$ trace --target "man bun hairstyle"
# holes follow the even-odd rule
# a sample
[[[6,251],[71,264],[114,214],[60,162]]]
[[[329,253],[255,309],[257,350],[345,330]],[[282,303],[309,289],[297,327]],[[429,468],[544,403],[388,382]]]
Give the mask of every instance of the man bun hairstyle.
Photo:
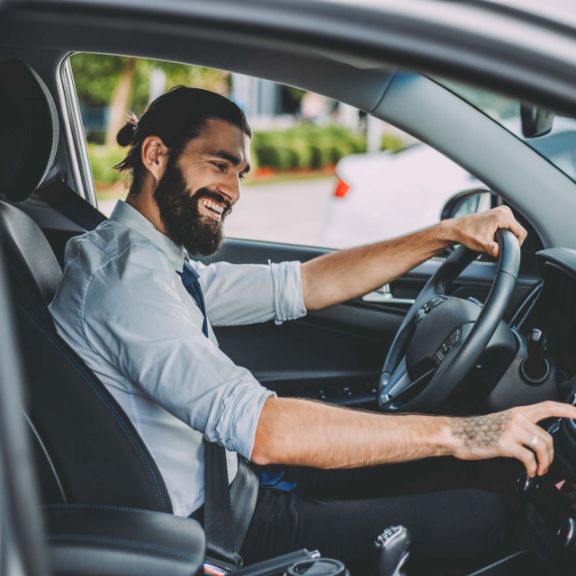
[[[116,137],[116,141],[121,147],[125,147],[131,145],[134,140],[134,136],[137,128],[138,121],[138,117],[131,111],[128,115],[128,119],[125,125],[121,128]]]
[[[210,91],[182,86],[178,85],[152,102],[139,120],[133,113],[129,116],[128,120],[118,133],[116,139],[121,147],[131,146],[126,156],[115,168],[122,172],[131,172],[130,194],[138,195],[146,171],[141,160],[141,146],[146,137],[153,135],[159,137],[170,150],[171,157],[177,158],[189,141],[199,136],[207,119],[221,119],[235,126],[251,138],[252,133],[244,113],[237,105],[225,97]]]

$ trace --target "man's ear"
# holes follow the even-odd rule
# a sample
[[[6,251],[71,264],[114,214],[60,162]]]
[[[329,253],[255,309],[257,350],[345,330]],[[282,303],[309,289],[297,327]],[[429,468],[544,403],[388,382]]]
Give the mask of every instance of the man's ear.
[[[155,180],[157,184],[164,174],[168,160],[169,154],[168,155],[169,149],[158,136],[151,135],[145,138],[141,147],[141,160],[145,168],[148,170]]]

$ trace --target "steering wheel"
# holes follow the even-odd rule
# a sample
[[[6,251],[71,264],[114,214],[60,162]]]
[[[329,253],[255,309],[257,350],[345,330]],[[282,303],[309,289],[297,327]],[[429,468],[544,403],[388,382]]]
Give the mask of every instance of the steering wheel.
[[[378,397],[381,408],[386,411],[433,411],[446,401],[479,359],[499,325],[515,286],[520,263],[520,248],[516,237],[508,230],[498,230],[496,237],[500,248],[496,274],[484,307],[474,301],[446,295],[450,286],[462,272],[479,255],[464,246],[459,246],[444,262],[426,284],[409,310],[394,338],[385,360],[378,387]]]

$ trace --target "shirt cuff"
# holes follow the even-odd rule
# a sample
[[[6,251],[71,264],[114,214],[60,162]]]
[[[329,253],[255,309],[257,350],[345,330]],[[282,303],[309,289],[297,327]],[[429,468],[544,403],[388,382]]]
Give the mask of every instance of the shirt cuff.
[[[229,396],[224,399],[223,413],[216,427],[216,437],[208,439],[221,443],[227,450],[239,453],[246,458],[250,459],[254,446],[259,419],[266,400],[271,397],[276,397],[276,393],[263,387],[255,381],[244,386],[235,387]]]
[[[298,261],[291,261],[279,263],[270,263],[270,269],[272,274],[274,295],[275,319],[275,324],[282,324],[284,321],[291,320],[305,316],[307,312],[304,303],[300,269],[302,264]]]

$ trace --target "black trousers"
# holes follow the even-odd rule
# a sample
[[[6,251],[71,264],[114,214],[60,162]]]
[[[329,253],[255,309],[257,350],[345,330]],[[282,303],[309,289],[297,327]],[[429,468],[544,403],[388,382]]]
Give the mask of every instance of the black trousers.
[[[444,574],[471,571],[514,550],[517,545],[514,533],[514,497],[520,467],[513,461],[463,462],[448,458],[435,459],[355,470],[325,471],[301,468],[290,470],[289,474],[299,485],[294,492],[286,493],[261,488],[256,509],[241,552],[247,564],[300,548],[317,549],[325,556],[342,560],[354,576],[375,573],[374,540],[386,527],[397,524],[405,525],[412,535],[411,556],[407,574]]]

